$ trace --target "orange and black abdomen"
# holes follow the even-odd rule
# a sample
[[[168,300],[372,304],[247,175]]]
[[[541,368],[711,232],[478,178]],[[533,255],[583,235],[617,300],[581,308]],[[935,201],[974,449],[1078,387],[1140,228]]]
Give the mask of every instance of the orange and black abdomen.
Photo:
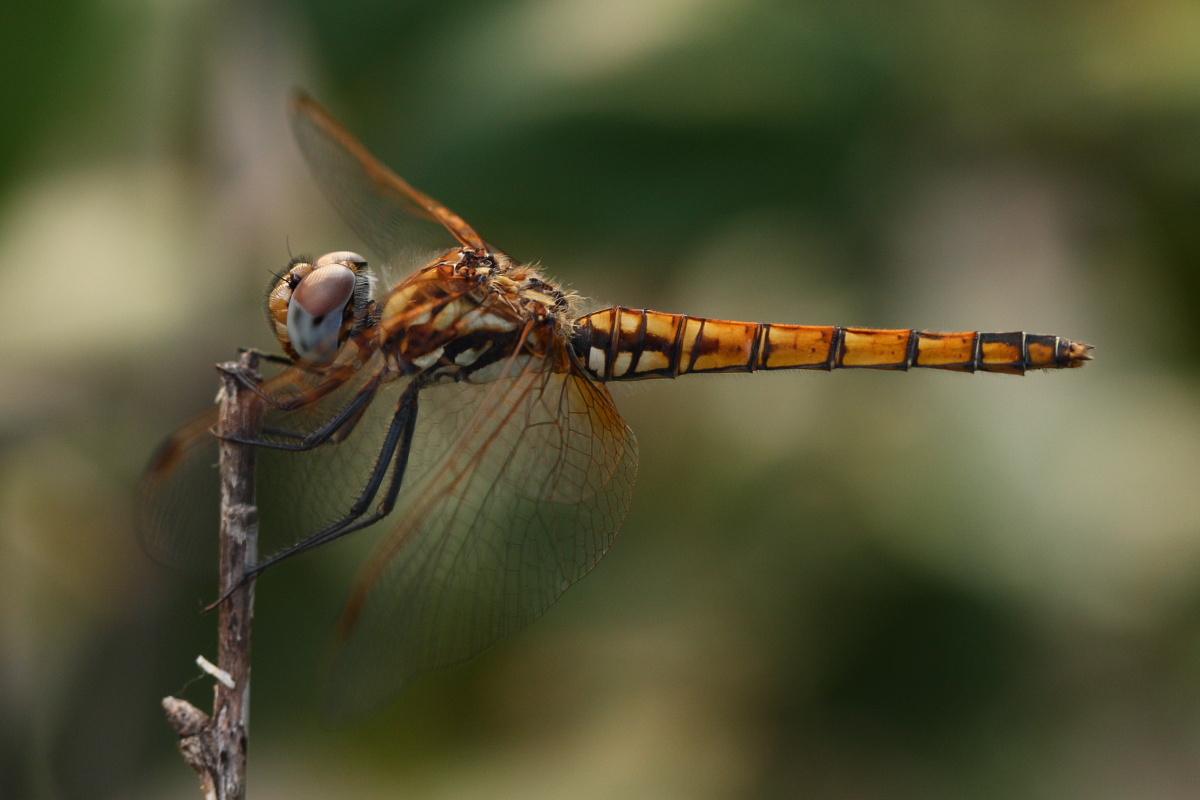
[[[967,372],[981,371],[1023,374],[1028,370],[1078,367],[1089,359],[1090,346],[1053,336],[1021,333],[935,333],[905,329],[891,330],[724,321],[642,310],[614,307],[589,314],[577,320],[571,346],[588,373],[597,380],[610,381],[673,377],[688,373],[723,372],[752,372],[756,370],[866,368],[898,370],[933,368]]]

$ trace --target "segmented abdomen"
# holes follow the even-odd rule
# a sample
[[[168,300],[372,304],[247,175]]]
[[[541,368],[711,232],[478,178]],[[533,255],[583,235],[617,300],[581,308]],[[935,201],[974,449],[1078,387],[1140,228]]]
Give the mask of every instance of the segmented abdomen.
[[[672,377],[691,372],[752,372],[757,370],[863,368],[906,370],[913,367],[1023,374],[1028,370],[1078,367],[1089,359],[1090,346],[1053,336],[1022,333],[935,333],[906,329],[892,330],[725,321],[618,307],[591,313],[577,320],[571,346],[589,374],[597,380],[608,381]]]

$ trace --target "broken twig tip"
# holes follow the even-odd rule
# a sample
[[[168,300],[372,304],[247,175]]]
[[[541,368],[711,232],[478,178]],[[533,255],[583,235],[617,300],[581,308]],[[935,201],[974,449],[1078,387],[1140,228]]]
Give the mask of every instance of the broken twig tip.
[[[198,655],[195,662],[200,669],[215,679],[227,688],[231,689],[235,688],[235,683],[231,675],[226,671],[220,668],[209,661],[202,655]]]

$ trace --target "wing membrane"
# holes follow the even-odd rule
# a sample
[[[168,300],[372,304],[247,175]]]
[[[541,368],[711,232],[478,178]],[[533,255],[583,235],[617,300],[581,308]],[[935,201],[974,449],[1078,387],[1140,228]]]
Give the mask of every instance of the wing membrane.
[[[291,101],[291,120],[293,133],[316,181],[323,193],[354,231],[389,264],[397,268],[414,268],[430,260],[430,255],[442,252],[455,243],[478,250],[485,249],[484,242],[463,219],[427,195],[414,188],[377,160],[347,131],[308,95],[296,94]]]
[[[611,544],[628,508],[637,462],[637,443],[603,387],[573,373],[532,372],[486,387],[493,394],[480,403],[480,386],[433,387],[422,394],[417,431],[436,432],[436,441],[424,442],[424,465],[433,460],[431,470],[413,473],[402,494],[402,515],[368,561],[344,612],[339,652],[335,656],[328,706],[333,717],[354,718],[400,690],[416,675],[462,662],[539,616],[573,583],[595,566]]]
[[[183,425],[161,444],[143,475],[138,487],[136,524],[140,541],[145,552],[156,562],[176,568],[188,568],[204,563],[216,567],[219,481],[217,469],[217,441],[210,431],[217,422],[217,411],[214,406]]]

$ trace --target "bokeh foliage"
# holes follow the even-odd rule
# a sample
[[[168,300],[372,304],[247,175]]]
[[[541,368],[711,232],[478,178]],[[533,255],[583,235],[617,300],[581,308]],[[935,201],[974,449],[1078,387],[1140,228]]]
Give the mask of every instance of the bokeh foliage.
[[[1194,797],[1199,787],[1200,399],[1196,389],[1200,245],[1200,11],[1190,2],[789,2],[762,0],[524,0],[520,2],[84,3],[61,0],[0,10],[9,39],[0,63],[0,276],[5,282],[0,389],[0,798],[195,797],[156,704],[167,693],[208,701],[190,660],[214,652],[213,618],[194,613],[212,581],[165,573],[142,557],[131,531],[131,486],[155,439],[212,398],[212,365],[241,345],[271,346],[260,308],[269,273],[295,253],[359,247],[316,194],[286,133],[282,109],[292,85],[310,89],[397,172],[461,213],[486,237],[598,302],[764,321],[1057,333],[1097,344],[1097,362],[1074,374],[1024,377],[862,373],[693,377],[615,392],[644,455],[632,511],[612,554],[538,623],[461,668],[428,678],[364,725],[330,731],[319,718],[322,649],[365,543],[327,549],[270,572],[259,585],[250,781],[255,797]]]

